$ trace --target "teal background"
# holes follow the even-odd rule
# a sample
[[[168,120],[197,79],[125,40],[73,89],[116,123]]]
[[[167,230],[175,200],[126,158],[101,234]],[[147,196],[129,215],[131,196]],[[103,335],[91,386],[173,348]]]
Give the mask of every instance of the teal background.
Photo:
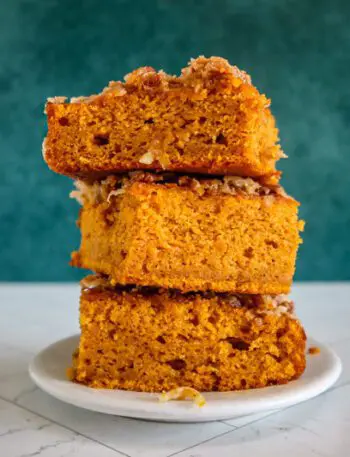
[[[82,272],[69,268],[69,252],[78,246],[79,236],[75,223],[78,206],[67,197],[73,183],[68,178],[55,175],[45,167],[41,154],[41,144],[45,133],[44,102],[48,96],[61,95],[75,96],[96,93],[111,79],[118,79],[137,66],[148,65],[177,74],[190,58],[200,54],[223,56],[252,74],[254,83],[273,100],[272,107],[279,125],[282,144],[290,159],[279,162],[284,172],[283,183],[287,190],[302,202],[301,215],[307,222],[303,245],[300,251],[296,280],[350,280],[350,152],[350,3],[345,0],[265,0],[217,1],[201,0],[81,1],[59,0],[11,0],[0,2],[0,280],[19,281],[57,281],[74,280],[82,276]]]

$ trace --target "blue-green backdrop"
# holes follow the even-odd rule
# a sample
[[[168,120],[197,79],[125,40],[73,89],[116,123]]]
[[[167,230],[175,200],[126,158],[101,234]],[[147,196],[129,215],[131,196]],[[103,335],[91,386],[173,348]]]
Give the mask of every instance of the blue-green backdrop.
[[[78,206],[67,198],[73,183],[68,178],[55,175],[42,162],[41,145],[45,133],[44,102],[48,96],[59,95],[71,96],[96,93],[111,79],[117,79],[138,66],[149,65],[175,73],[192,57],[200,55],[221,55],[252,74],[254,83],[272,99],[272,107],[279,125],[282,145],[289,156],[280,166],[284,172],[283,183],[288,191],[302,202],[301,215],[307,222],[303,245],[300,251],[296,278],[303,280],[350,280],[350,149],[350,3],[346,0],[214,0],[132,0],[41,0],[4,0],[0,4],[0,280],[21,281],[52,281],[75,280],[83,274],[68,267],[69,252],[78,246],[79,237],[75,222]]]

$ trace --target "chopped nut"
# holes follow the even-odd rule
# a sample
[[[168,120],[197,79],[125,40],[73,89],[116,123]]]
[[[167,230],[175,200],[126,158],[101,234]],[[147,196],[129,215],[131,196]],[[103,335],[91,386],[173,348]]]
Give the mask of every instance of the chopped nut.
[[[206,403],[204,396],[197,390],[190,387],[178,387],[167,392],[163,393],[159,396],[159,402],[165,402],[173,400],[181,400],[192,399],[195,404],[199,407],[203,407]]]
[[[110,284],[108,280],[104,277],[97,275],[88,275],[80,281],[80,284],[83,290],[88,290],[96,288],[110,288]]]
[[[141,156],[141,159],[140,157],[139,162],[143,164],[150,165],[154,162],[154,156],[152,152],[150,151],[148,151],[148,152]]]
[[[56,96],[54,97],[49,97],[47,100],[48,103],[65,103],[65,102],[67,99],[67,97],[63,96]]]
[[[268,186],[261,183],[250,178],[245,178],[234,176],[227,176],[223,178],[212,179],[186,176],[172,173],[151,173],[143,171],[136,171],[121,175],[110,175],[104,180],[91,183],[86,181],[78,180],[75,183],[76,191],[71,192],[70,197],[76,199],[81,204],[85,201],[93,202],[109,201],[110,197],[114,195],[119,195],[123,193],[121,190],[135,182],[154,183],[156,182],[161,184],[174,183],[182,187],[187,187],[199,195],[218,195],[222,194],[233,195],[255,195],[263,197],[265,204],[269,206],[274,203],[277,194],[289,198],[281,186]],[[140,158],[140,162],[146,164],[151,164],[155,159],[156,151],[149,151]],[[163,162],[166,157],[157,157],[158,162]],[[300,228],[302,231],[302,224]]]
[[[110,81],[108,87],[104,89],[102,93],[105,94],[112,94],[116,96],[123,96],[127,94],[127,92],[123,85],[120,81]]]

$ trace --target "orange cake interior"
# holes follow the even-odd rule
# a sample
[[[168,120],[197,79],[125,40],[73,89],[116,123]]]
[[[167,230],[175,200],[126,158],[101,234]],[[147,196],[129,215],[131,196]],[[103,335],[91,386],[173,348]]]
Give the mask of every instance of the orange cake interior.
[[[182,294],[178,292],[144,288],[130,288],[112,287],[102,277],[90,276],[83,281],[80,308],[81,337],[79,347],[75,355],[73,375],[75,381],[97,388],[121,389],[152,392],[161,392],[181,386],[191,387],[200,391],[223,391],[253,388],[285,383],[300,376],[305,368],[305,336],[303,328],[294,315],[292,302],[282,295],[275,296],[198,293]]]

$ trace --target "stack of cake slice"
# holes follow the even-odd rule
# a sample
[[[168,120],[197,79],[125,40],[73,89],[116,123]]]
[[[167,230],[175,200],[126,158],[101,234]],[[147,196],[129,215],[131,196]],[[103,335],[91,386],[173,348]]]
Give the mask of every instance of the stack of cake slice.
[[[305,367],[305,333],[294,313],[293,304],[286,295],[291,287],[302,223],[298,218],[298,202],[286,194],[280,185],[275,163],[283,154],[278,144],[278,132],[266,97],[257,91],[247,74],[230,65],[222,58],[200,58],[192,61],[178,78],[149,67],[139,68],[125,78],[125,83],[113,82],[100,95],[70,100],[58,97],[47,102],[48,134],[44,146],[44,158],[52,170],[74,178],[76,187],[72,194],[82,205],[78,221],[81,232],[81,247],[72,256],[72,265],[93,270],[95,274],[83,279],[80,306],[81,339],[74,357],[74,380],[93,387],[159,392],[179,387],[189,387],[202,391],[246,389],[289,382],[301,375]]]

